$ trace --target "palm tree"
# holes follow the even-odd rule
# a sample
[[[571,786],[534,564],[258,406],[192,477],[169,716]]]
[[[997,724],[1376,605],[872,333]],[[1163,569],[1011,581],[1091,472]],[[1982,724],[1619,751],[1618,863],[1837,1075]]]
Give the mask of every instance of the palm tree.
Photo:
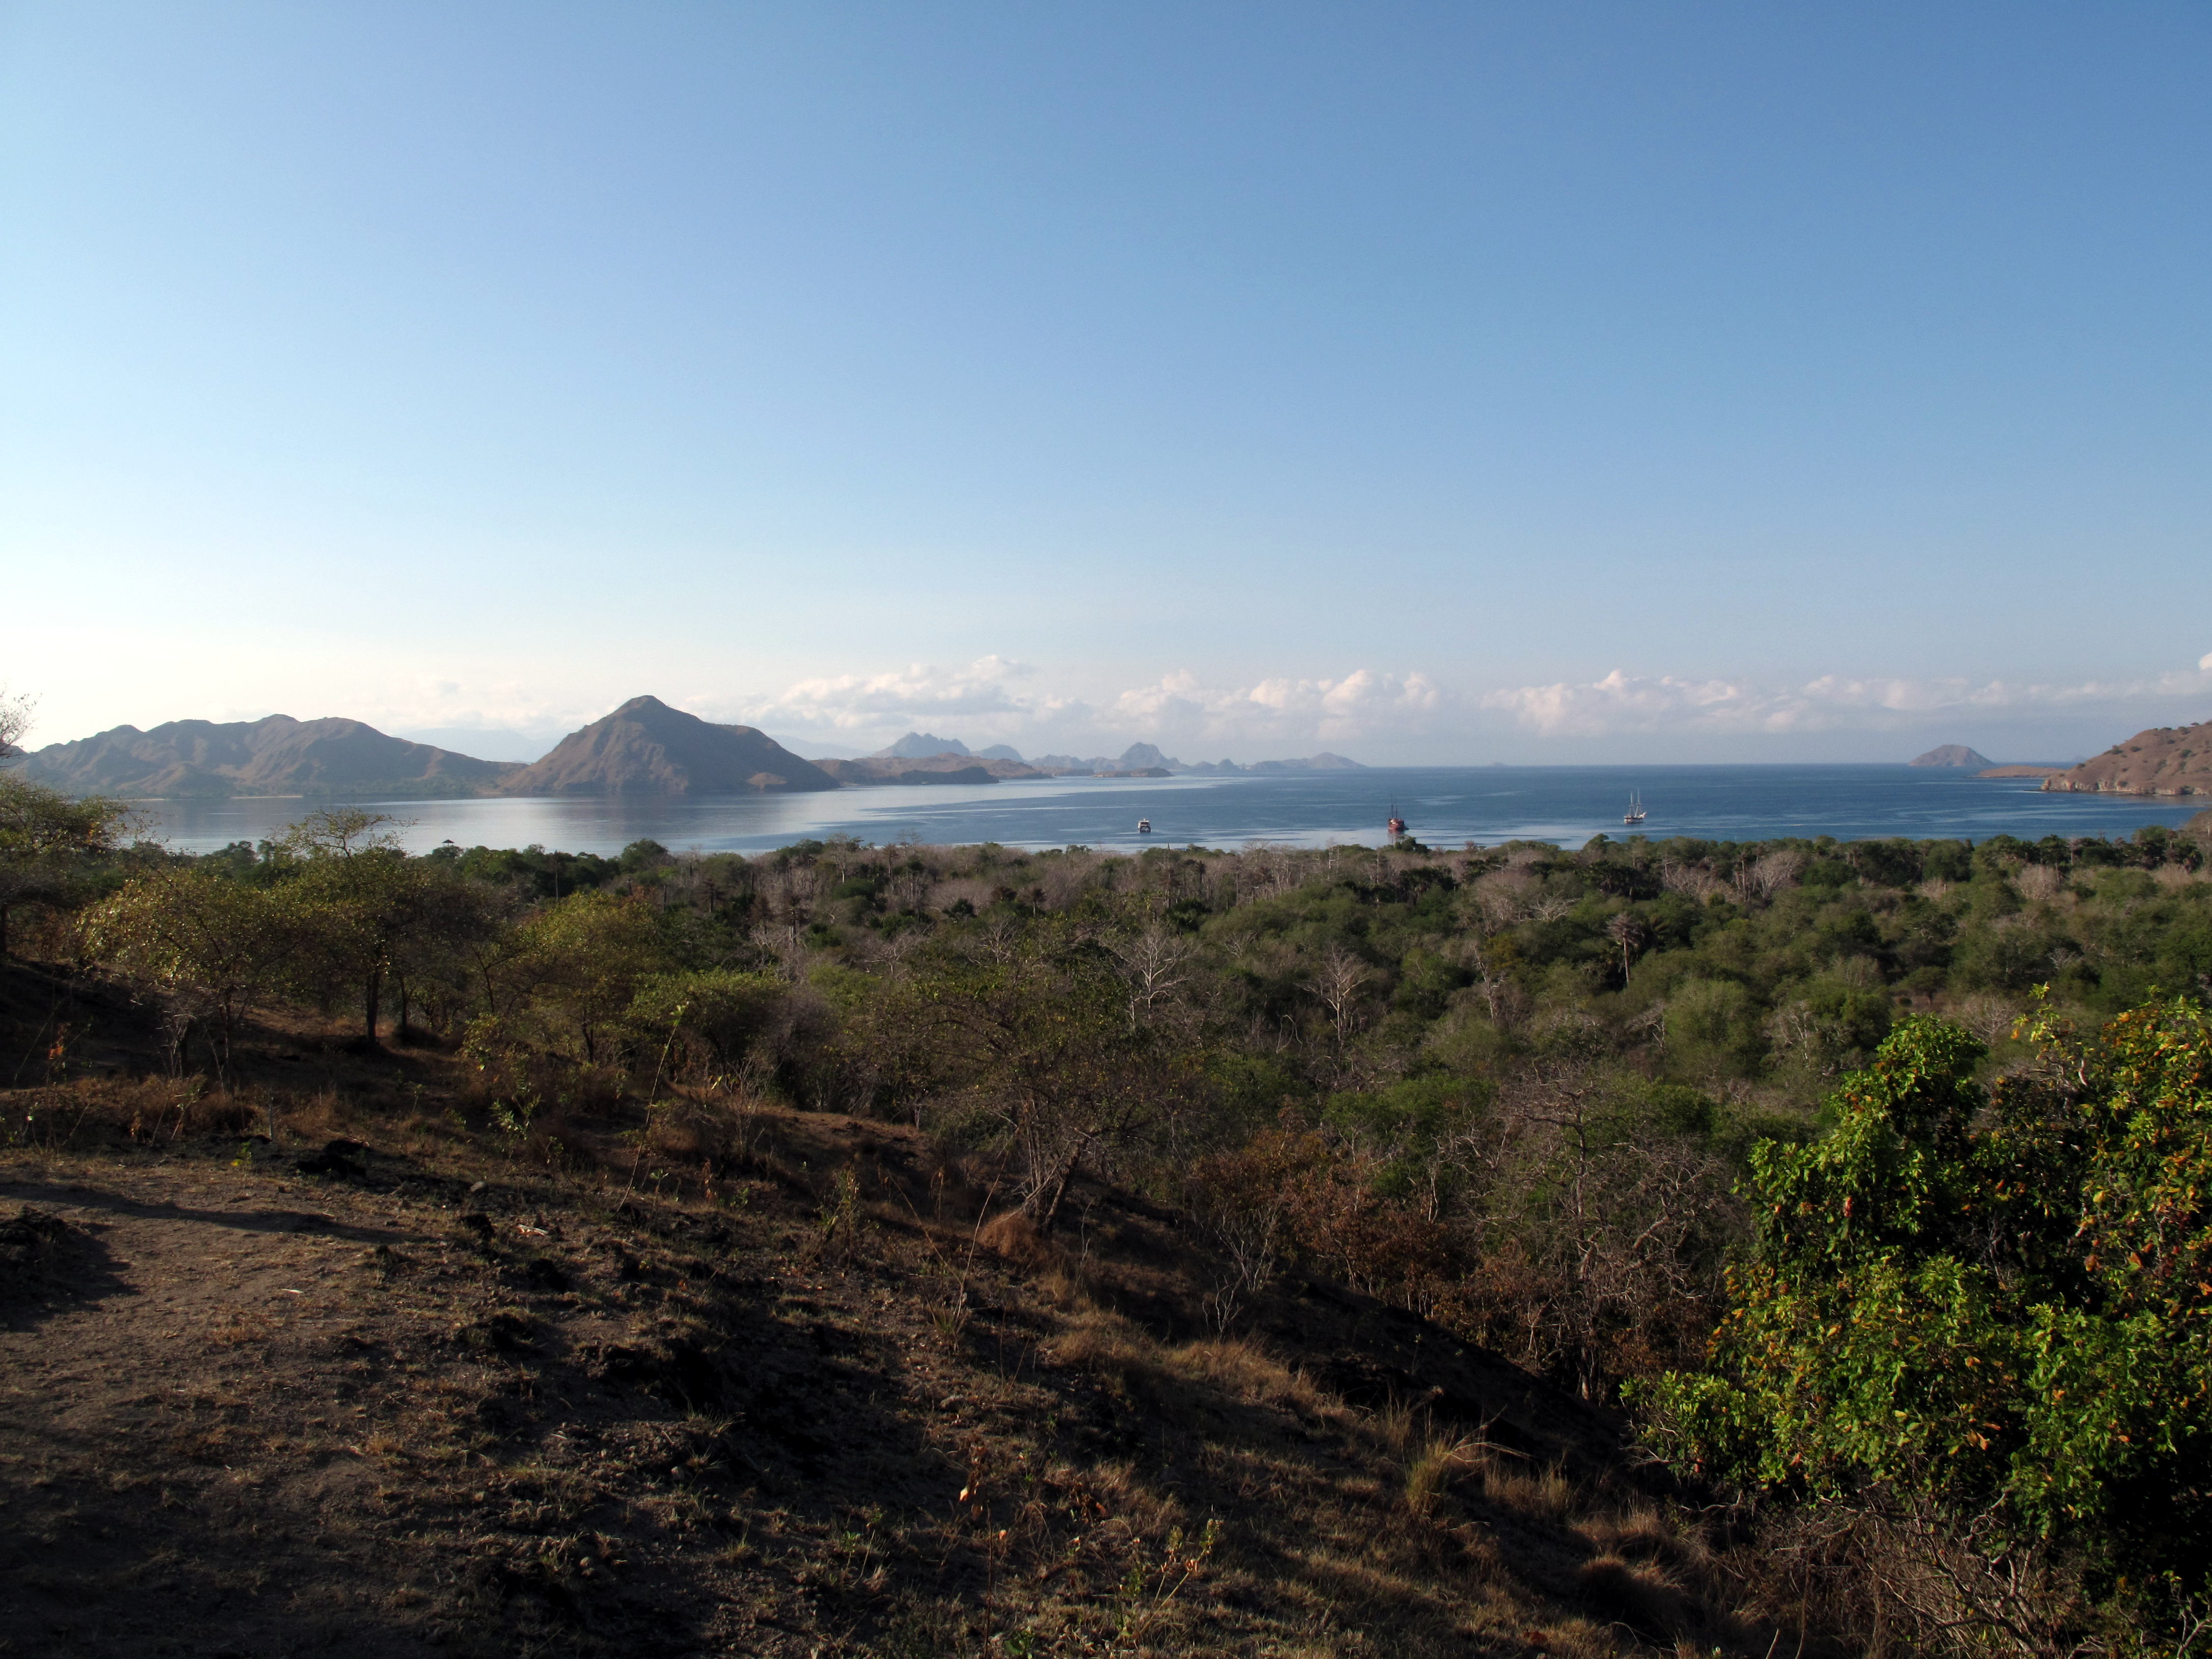
[[[1622,951],[1624,987],[1628,981],[1633,953],[1649,943],[1650,932],[1645,923],[1632,911],[1623,910],[1611,917],[1606,924],[1605,933]]]

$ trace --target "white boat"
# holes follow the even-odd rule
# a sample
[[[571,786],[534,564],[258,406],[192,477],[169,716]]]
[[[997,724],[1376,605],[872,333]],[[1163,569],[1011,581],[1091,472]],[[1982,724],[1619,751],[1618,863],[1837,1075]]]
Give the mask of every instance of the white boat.
[[[1626,825],[1634,825],[1643,823],[1647,817],[1647,813],[1640,800],[1640,793],[1632,792],[1631,802],[1622,821]]]
[[[1142,835],[1149,835],[1152,830],[1149,818],[1140,818],[1138,822],[1136,828],[1136,833]]]

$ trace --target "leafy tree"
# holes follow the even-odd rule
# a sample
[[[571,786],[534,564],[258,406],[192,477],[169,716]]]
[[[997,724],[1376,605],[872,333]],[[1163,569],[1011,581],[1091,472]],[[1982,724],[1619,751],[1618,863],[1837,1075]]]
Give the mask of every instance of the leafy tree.
[[[0,772],[0,958],[9,954],[8,921],[11,909],[28,902],[58,903],[70,897],[93,860],[115,851],[129,822],[128,810],[120,803],[95,797],[76,799],[9,772]]]
[[[599,1061],[609,1035],[617,1035],[630,1006],[647,977],[672,969],[654,912],[632,899],[609,891],[577,893],[547,906],[521,924],[520,951],[510,971],[526,988],[530,1006],[556,1032],[572,1033],[587,1064]]]
[[[291,943],[283,917],[269,892],[204,867],[163,866],[139,876],[94,908],[88,921],[93,956],[145,977],[171,991],[202,998],[216,1021],[218,1069],[227,1078],[238,1027],[277,975]]]
[[[917,1014],[933,1024],[940,1042],[944,1070],[1000,1125],[1018,1160],[1022,1211],[1041,1229],[1051,1229],[1071,1183],[1085,1165],[1100,1166],[1174,1115],[1199,1079],[1192,1057],[1174,1051],[1161,1027],[1132,1020],[1128,987],[1105,954],[1039,928],[1026,935],[1002,934],[979,961],[948,967],[915,984]]]
[[[1682,1468],[1873,1514],[1931,1516],[1973,1545],[1948,1577],[1955,1617],[2026,1652],[2048,1640],[2007,1573],[2045,1550],[2076,1563],[2094,1593],[2181,1599],[2206,1593],[2212,1561],[2212,1024],[2198,1004],[2178,999],[2129,1012],[2087,1044],[2048,1014],[2033,1022],[2037,1066],[1986,1091],[1972,1080],[1984,1047],[1958,1027],[1921,1016],[1900,1021],[1869,1068],[1846,1079],[1831,1133],[1802,1148],[1766,1143],[1753,1152],[1754,1253],[1730,1278],[1730,1304],[1705,1372],[1670,1374],[1644,1394],[1662,1449]]]
[[[665,1034],[671,1042],[682,1036],[703,1048],[705,1060],[720,1073],[733,1071],[769,1023],[791,988],[772,975],[732,969],[711,969],[649,975],[641,981],[628,1010],[630,1024],[642,1030]]]
[[[362,1042],[377,1046],[386,985],[396,981],[404,998],[410,975],[422,975],[453,944],[489,926],[489,914],[447,860],[409,860],[387,827],[392,821],[382,815],[350,806],[313,814],[274,843],[273,851],[295,866],[276,890],[296,944],[290,972],[296,982],[325,996],[358,995],[363,1019]]]

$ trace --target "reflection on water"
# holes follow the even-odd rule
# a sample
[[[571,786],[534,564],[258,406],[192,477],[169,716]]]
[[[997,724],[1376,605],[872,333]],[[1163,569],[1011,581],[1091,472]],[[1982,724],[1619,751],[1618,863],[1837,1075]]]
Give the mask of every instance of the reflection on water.
[[[402,821],[410,849],[423,852],[442,842],[610,854],[645,837],[677,850],[757,852],[805,838],[845,833],[878,844],[904,838],[939,844],[994,842],[1025,848],[1080,845],[1128,850],[1158,844],[1234,848],[1253,840],[1304,846],[1381,843],[1394,805],[1423,842],[1436,847],[1533,838],[1578,846],[1595,834],[1629,835],[1620,817],[1632,787],[1650,809],[1642,835],[1747,841],[1783,836],[1951,837],[2126,836],[2147,823],[2181,824],[2205,804],[2041,793],[2028,784],[1895,766],[1742,766],[1739,767],[1400,769],[1261,777],[1022,780],[984,787],[896,786],[786,796],[612,800],[531,799],[368,803]],[[148,803],[155,834],[179,850],[199,851],[270,836],[319,805],[294,799]],[[1149,838],[1134,832],[1140,817],[1155,826]]]

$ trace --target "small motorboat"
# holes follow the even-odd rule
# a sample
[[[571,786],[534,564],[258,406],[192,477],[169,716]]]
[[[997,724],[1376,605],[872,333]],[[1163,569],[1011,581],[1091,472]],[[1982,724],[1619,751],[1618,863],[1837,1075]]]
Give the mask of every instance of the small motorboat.
[[[1136,828],[1136,832],[1140,835],[1149,835],[1152,831],[1152,825],[1149,818],[1140,818],[1138,822]]]

